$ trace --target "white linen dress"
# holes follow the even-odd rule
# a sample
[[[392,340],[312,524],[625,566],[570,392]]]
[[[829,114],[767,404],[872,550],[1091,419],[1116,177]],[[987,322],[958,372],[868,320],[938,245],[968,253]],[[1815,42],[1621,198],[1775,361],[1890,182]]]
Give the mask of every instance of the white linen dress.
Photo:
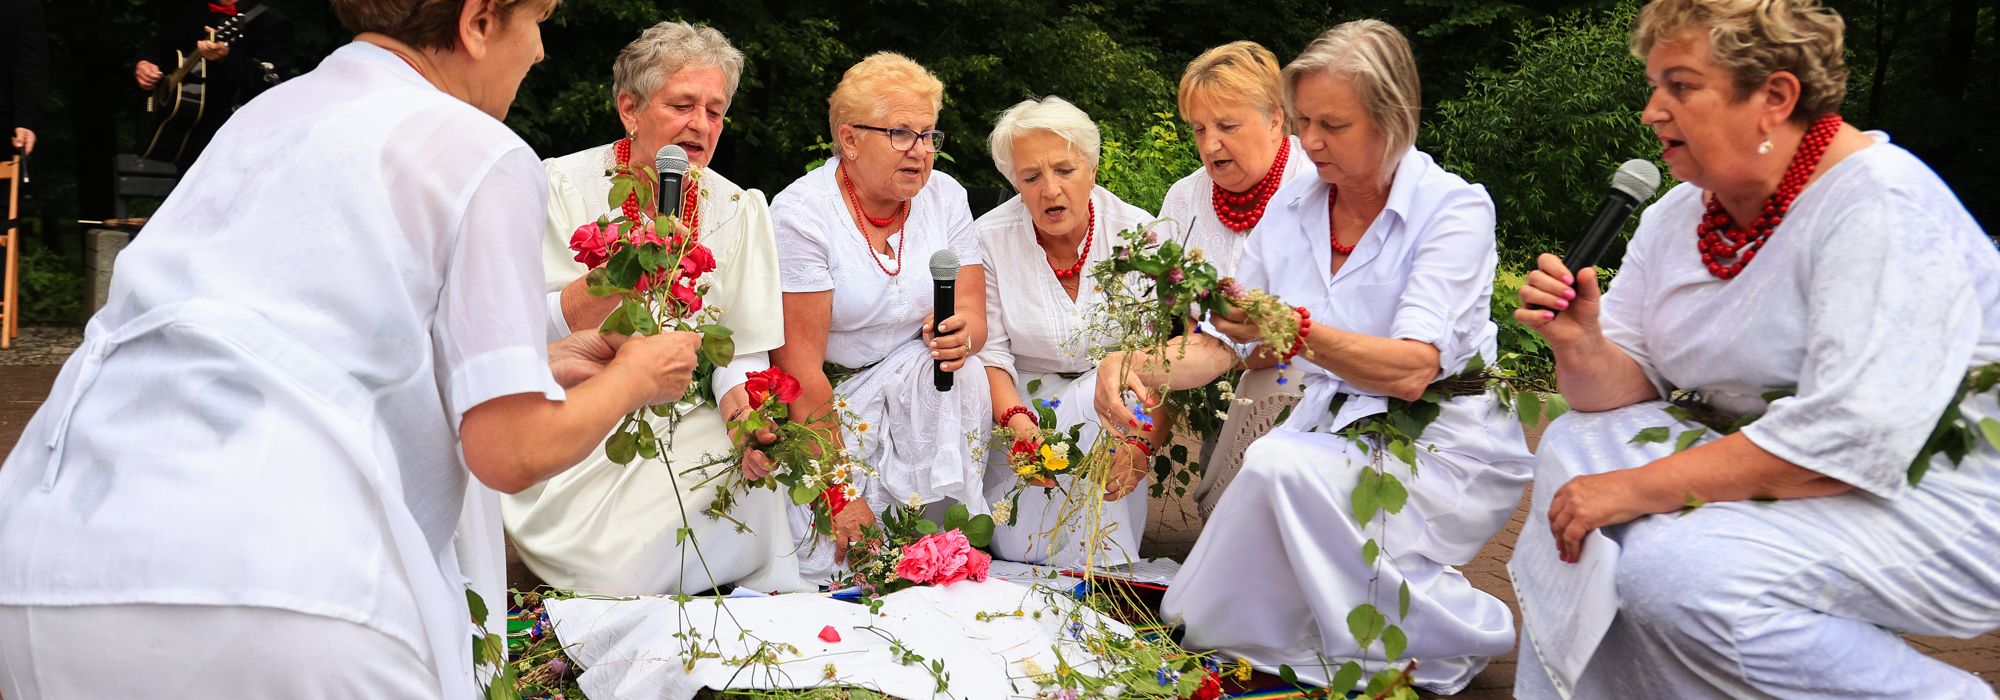
[[[927,504],[948,499],[965,504],[973,515],[990,511],[983,494],[984,465],[973,459],[975,449],[991,435],[990,393],[983,366],[975,354],[956,372],[951,392],[937,392],[933,382],[933,361],[920,335],[923,318],[935,310],[928,264],[933,252],[950,248],[965,266],[980,265],[981,258],[964,188],[946,174],[933,170],[925,187],[911,201],[905,229],[889,241],[901,250],[900,264],[892,255],[878,255],[852,220],[835,174],[838,158],[830,161],[791,184],[775,198],[773,208],[784,293],[832,291],[832,311],[824,361],[859,372],[836,385],[833,395],[860,418],[843,435],[847,449],[877,471],[876,478],[856,477],[868,506],[879,515],[890,505],[919,501]],[[794,507],[793,534],[801,540],[800,567],[808,581],[821,580],[836,570],[830,538],[812,538],[806,510]]]
[[[1079,446],[1088,451],[1102,431],[1092,406],[1097,366],[1091,352],[1111,341],[1092,323],[1105,295],[1088,276],[1088,267],[1109,258],[1121,232],[1150,223],[1156,217],[1124,202],[1102,187],[1093,187],[1090,198],[1097,216],[1093,239],[1076,298],[1072,300],[1051,271],[1044,251],[1037,241],[1031,214],[1019,195],[978,219],[979,239],[987,271],[988,341],[979,356],[986,366],[1004,369],[1012,376],[1024,403],[1032,409],[1034,400],[1058,401],[1055,410],[1060,430],[1081,425]],[[1149,490],[1144,482],[1119,501],[1104,503],[1095,485],[1068,476],[1058,480],[1063,490],[1029,487],[1020,493],[1012,525],[998,524],[993,537],[992,553],[1004,560],[1069,567],[1122,565],[1137,560],[1147,512]],[[1019,481],[1007,464],[1006,449],[989,450],[987,465],[987,501],[1003,501]],[[1059,517],[1066,500],[1091,506],[1064,521]],[[1078,488],[1091,492],[1096,497],[1078,499]],[[1094,552],[1086,550],[1090,542],[1098,543]]]
[[[1896,636],[1897,631],[1969,638],[2000,627],[2000,455],[1984,441],[1955,468],[1940,455],[1914,488],[1905,472],[1969,367],[2000,361],[2000,254],[1944,183],[1912,155],[1871,131],[1878,143],[1845,158],[1803,191],[1756,258],[1732,281],[1717,280],[1704,269],[1695,246],[1704,193],[1682,183],[1647,211],[1603,304],[1605,336],[1640,364],[1659,390],[1699,390],[1710,404],[1737,413],[1764,413],[1742,432],[1757,446],[1794,464],[1852,484],[1853,492],[1822,498],[1709,504],[1685,515],[1653,515],[1603,531],[1622,544],[1615,577],[1621,609],[1575,689],[1575,697],[1872,697],[1991,698],[1994,690],[1978,677],[1918,652]],[[1655,400],[1605,412],[1567,414],[1549,427],[1538,452],[1535,507],[1526,526],[1548,528],[1547,500],[1570,476],[1643,466],[1674,451],[1670,444],[1627,444],[1640,429],[1670,425],[1675,437],[1697,425],[1679,423]],[[1559,697],[1525,631],[1515,692],[1522,698]],[[1959,404],[1972,424],[2000,414],[1991,394]],[[1763,404],[1762,393],[1795,386],[1797,395]],[[1523,588],[1523,601],[1541,592]]]
[[[501,500],[506,527],[524,563],[548,584],[601,594],[632,595],[705,591],[725,583],[765,592],[802,590],[786,510],[788,499],[773,490],[755,489],[741,495],[730,515],[750,528],[745,533],[733,522],[700,514],[713,502],[717,482],[696,488],[706,475],[683,473],[699,464],[727,458],[733,449],[717,405],[706,405],[681,415],[665,459],[617,465],[596,449],[584,462],[543,483]],[[769,367],[768,351],[784,343],[775,240],[768,207],[761,191],[744,190],[711,169],[699,174],[699,237],[717,259],[704,305],[722,310],[721,323],[732,329],[737,356],[715,373],[713,400],[744,382],[748,373]],[[560,316],[559,291],[587,271],[568,246],[575,228],[606,215],[614,148],[608,144],[544,162],[551,198],[541,257],[545,286],[551,293],[551,337],[569,330]],[[700,557],[677,536],[682,527],[691,528]],[[647,414],[657,434],[667,435],[669,419]],[[735,468],[732,462],[707,469],[708,474]]]
[[[1364,658],[1348,631],[1347,616],[1359,604],[1372,603],[1408,634],[1407,656],[1423,661],[1414,678],[1418,685],[1447,695],[1464,687],[1492,656],[1508,652],[1515,640],[1511,613],[1503,602],[1475,588],[1454,567],[1468,563],[1517,506],[1531,465],[1519,421],[1488,394],[1451,399],[1418,440],[1418,474],[1382,450],[1386,469],[1403,481],[1410,495],[1404,510],[1361,529],[1351,516],[1350,495],[1370,457],[1347,438],[1331,434],[1353,421],[1386,409],[1386,399],[1360,390],[1318,365],[1298,357],[1287,376],[1304,384],[1304,398],[1286,422],[1248,447],[1242,472],[1230,485],[1162,602],[1167,621],[1186,624],[1185,644],[1248,659],[1266,672],[1289,664],[1301,679],[1322,685],[1343,662],[1360,659],[1370,671],[1381,668],[1382,645],[1372,645]],[[1475,356],[1492,361],[1496,330],[1489,317],[1490,291],[1496,263],[1493,205],[1483,189],[1441,169],[1426,155],[1412,148],[1400,159],[1386,206],[1338,273],[1332,276],[1327,199],[1330,184],[1305,177],[1281,189],[1246,246],[1238,280],[1310,310],[1315,326],[1430,343],[1439,350],[1441,377],[1457,373]],[[1396,619],[1398,585],[1407,582],[1412,592],[1409,618]],[[1364,564],[1362,547],[1372,537],[1383,552],[1373,568]],[[1326,410],[1338,393],[1348,397],[1338,414]]]
[[[1163,200],[1159,217],[1177,222],[1180,230],[1162,229],[1162,235],[1172,234],[1176,240],[1186,240],[1189,248],[1200,248],[1223,276],[1234,275],[1242,259],[1244,243],[1254,230],[1237,233],[1225,226],[1216,215],[1212,198],[1214,182],[1205,167],[1201,167],[1174,183]],[[1285,169],[1281,176],[1281,186],[1301,177],[1316,178],[1315,168],[1296,137],[1287,137],[1289,152]],[[1278,205],[1274,201],[1267,206],[1267,213]]]
[[[564,398],[548,369],[535,249],[547,188],[533,151],[502,123],[433,87],[393,53],[352,42],[305,75],[275,87],[237,112],[121,260],[108,306],[97,315],[0,473],[0,606],[28,619],[0,671],[6,697],[113,697],[150,678],[185,680],[182,687],[143,686],[147,694],[308,696],[334,686],[361,696],[470,696],[476,692],[469,642],[472,631],[458,549],[497,559],[501,541],[454,542],[470,476],[459,455],[458,428],[465,411],[493,398],[523,393]],[[428,686],[353,687],[354,669],[405,665],[410,657],[430,668]],[[135,638],[181,649],[176,657],[111,658]],[[77,633],[110,606],[148,607],[96,635]],[[259,662],[324,642],[341,654],[298,665]],[[355,635],[326,636],[326,620],[379,632],[383,643],[357,646]],[[482,589],[486,604],[504,609],[503,590]],[[209,669],[200,675],[161,669],[171,665]],[[248,608],[273,612],[244,622]]]

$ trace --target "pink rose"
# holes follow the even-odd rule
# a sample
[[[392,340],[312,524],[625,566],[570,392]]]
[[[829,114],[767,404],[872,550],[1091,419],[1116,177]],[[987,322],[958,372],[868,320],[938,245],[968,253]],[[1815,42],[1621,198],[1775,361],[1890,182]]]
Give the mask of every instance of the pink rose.
[[[896,568],[897,576],[919,584],[929,583],[937,573],[939,553],[933,536],[928,536],[903,547]]]
[[[598,268],[609,258],[611,245],[616,241],[615,227],[601,226],[595,221],[579,226],[573,234],[569,247],[576,253],[574,260],[591,268]]]
[[[659,245],[664,247],[668,245],[668,241],[660,236],[652,225],[649,224],[635,230],[631,235],[634,245]]]
[[[988,578],[992,557],[983,551],[972,550],[965,569],[969,581],[982,582]]]
[[[680,260],[680,266],[684,275],[690,278],[696,278],[716,269],[717,263],[712,253],[706,246],[696,244],[685,252]]]
[[[683,276],[676,279],[669,288],[669,294],[678,302],[685,307],[689,314],[700,311],[703,306],[703,299],[693,285],[692,278]]]

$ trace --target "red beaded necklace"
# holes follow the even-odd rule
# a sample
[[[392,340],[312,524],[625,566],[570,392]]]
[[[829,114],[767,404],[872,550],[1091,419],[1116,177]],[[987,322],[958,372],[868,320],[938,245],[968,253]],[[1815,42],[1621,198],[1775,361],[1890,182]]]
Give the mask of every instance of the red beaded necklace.
[[[1212,185],[1212,204],[1219,220],[1231,231],[1239,234],[1251,230],[1260,221],[1271,198],[1281,186],[1290,148],[1289,140],[1281,140],[1275,160],[1265,176],[1251,189],[1241,194],[1228,192],[1218,185]]]
[[[863,219],[877,228],[884,228],[893,223],[897,223],[897,229],[889,234],[893,236],[903,233],[910,205],[907,201],[900,203],[895,213],[888,218],[880,220],[867,216],[859,200],[853,184],[846,174],[843,165],[837,167],[837,174],[840,180],[844,194],[855,215],[855,223],[877,266],[887,275],[893,277],[898,275],[903,267],[903,251],[908,235],[902,235],[898,240],[893,259],[896,263],[896,270],[891,270],[881,260],[872,243],[867,237],[867,227],[863,225]]]
[[[1067,268],[1058,268],[1051,262],[1050,267],[1058,281],[1077,277],[1086,263],[1094,238],[1095,219],[1094,202],[1089,205],[1086,229],[1086,235],[1076,262]]]
[[[689,187],[685,193],[680,218],[683,223],[698,241],[700,232],[699,226],[698,187]],[[617,166],[622,171],[630,171],[632,139],[626,138],[615,143],[614,152]],[[622,211],[629,220],[637,221],[640,216],[638,194],[634,191],[623,204]]]
[[[1359,243],[1359,239],[1352,245],[1342,245],[1338,239],[1337,228],[1334,223],[1334,205],[1337,199],[1338,187],[1330,185],[1328,197],[1329,231],[1329,238],[1331,246],[1335,254],[1343,256],[1351,255]]]
[[[1838,114],[1828,114],[1816,121],[1805,134],[1777,189],[1766,200],[1759,216],[1747,230],[1737,225],[1712,193],[1707,199],[1706,210],[1698,227],[1698,250],[1708,271],[1718,279],[1729,280],[1741,273],[1783,220],[1793,203],[1817,169],[1829,145],[1844,121]]]

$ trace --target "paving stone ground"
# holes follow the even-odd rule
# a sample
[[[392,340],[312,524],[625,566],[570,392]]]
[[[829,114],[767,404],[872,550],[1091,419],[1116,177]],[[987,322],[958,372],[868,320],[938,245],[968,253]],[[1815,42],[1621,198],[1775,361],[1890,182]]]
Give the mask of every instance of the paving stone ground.
[[[0,350],[0,455],[11,451],[24,426],[46,396],[58,372],[60,363],[74,348],[82,334],[76,329],[23,328],[14,350]],[[1186,499],[1161,498],[1153,500],[1142,554],[1184,558],[1200,533],[1201,519],[1193,503]],[[1505,572],[1505,564],[1526,519],[1526,498],[1506,526],[1462,571],[1474,585],[1504,601],[1519,615],[1512,588]],[[1968,640],[1905,636],[1915,647],[1929,655],[1981,675],[2000,689],[2000,631]],[[1458,698],[1473,700],[1496,700],[1510,697],[1517,657],[1510,653],[1493,661]]]

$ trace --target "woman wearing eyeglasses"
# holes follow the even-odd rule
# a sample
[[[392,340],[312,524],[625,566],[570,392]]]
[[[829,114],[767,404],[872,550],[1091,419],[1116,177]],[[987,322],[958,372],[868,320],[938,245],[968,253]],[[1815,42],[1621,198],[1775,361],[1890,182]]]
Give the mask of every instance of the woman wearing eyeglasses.
[[[973,448],[988,436],[990,405],[987,375],[974,357],[986,339],[985,285],[974,225],[963,186],[931,168],[945,134],[936,130],[944,86],[923,67],[900,54],[875,53],[847,71],[829,101],[835,156],[785,189],[773,202],[784,301],[785,341],[771,359],[803,384],[792,415],[821,416],[833,410],[858,416],[840,434],[846,449],[873,468],[873,474],[854,475],[868,507],[849,507],[836,514],[834,543],[799,551],[801,571],[810,581],[834,572],[838,556],[882,510],[896,504],[956,500],[977,514],[989,511],[981,496],[983,468],[973,458]],[[949,249],[960,261],[954,313],[932,334],[933,286],[928,265],[934,253]],[[955,375],[953,389],[942,393],[933,386],[934,361]],[[803,537],[811,533],[802,511],[795,512],[793,532]]]

